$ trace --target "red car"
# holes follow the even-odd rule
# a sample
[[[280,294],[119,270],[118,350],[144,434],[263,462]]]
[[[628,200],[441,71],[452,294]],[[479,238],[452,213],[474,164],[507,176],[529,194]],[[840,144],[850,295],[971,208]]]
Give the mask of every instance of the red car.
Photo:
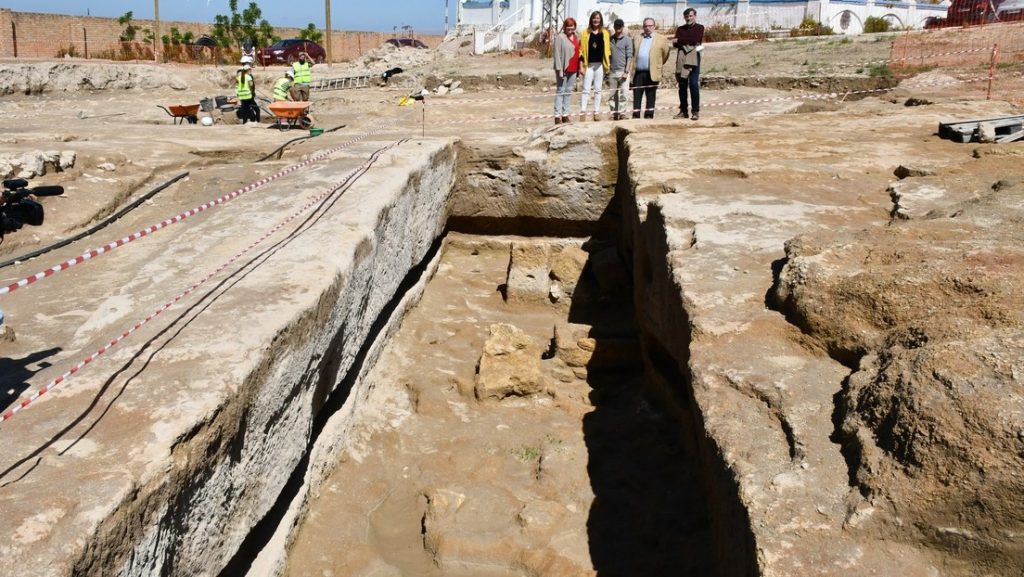
[[[423,42],[417,39],[409,38],[393,38],[386,40],[385,44],[388,44],[398,48],[405,47],[410,47],[424,49],[429,48]]]
[[[256,61],[261,65],[266,66],[276,64],[290,64],[299,60],[300,53],[305,52],[314,63],[324,63],[326,55],[325,49],[315,42],[298,38],[281,40],[266,48],[259,49],[256,54]]]
[[[966,26],[990,23],[996,20],[996,11],[1003,0],[952,0],[951,4],[947,11],[946,24],[950,26]]]

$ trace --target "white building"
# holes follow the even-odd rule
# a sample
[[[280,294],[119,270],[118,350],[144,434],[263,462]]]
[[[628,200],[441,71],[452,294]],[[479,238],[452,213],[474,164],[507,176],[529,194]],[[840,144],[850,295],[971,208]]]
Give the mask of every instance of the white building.
[[[521,32],[541,29],[547,5],[558,4],[565,15],[575,18],[581,27],[585,26],[590,13],[596,10],[604,14],[606,25],[616,18],[621,18],[628,24],[640,24],[645,17],[657,20],[659,29],[671,28],[683,23],[683,11],[691,7],[697,10],[698,20],[706,26],[726,24],[735,29],[744,27],[759,30],[797,28],[806,17],[824,24],[841,34],[861,34],[866,17],[873,16],[888,19],[893,28],[923,28],[927,17],[946,15],[949,0],[934,4],[927,0],[886,1],[878,0],[554,0],[459,0],[457,23],[461,30],[472,29],[476,31],[478,51],[511,48],[512,36]]]

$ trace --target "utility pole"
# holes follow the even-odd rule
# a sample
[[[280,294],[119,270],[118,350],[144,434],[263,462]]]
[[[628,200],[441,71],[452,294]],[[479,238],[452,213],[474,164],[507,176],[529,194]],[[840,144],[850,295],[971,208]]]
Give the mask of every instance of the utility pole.
[[[446,37],[449,32],[449,4],[448,0],[445,0],[444,7],[444,33]]]
[[[159,0],[154,0],[154,60],[159,63],[160,59],[160,49],[161,43],[159,9]]]
[[[329,64],[333,62],[333,52],[331,14],[330,0],[325,0],[326,25],[325,29],[326,43],[326,53],[327,63]]]
[[[549,43],[554,36],[560,31],[563,21],[567,17],[565,0],[544,0],[542,7],[542,26],[548,33]]]

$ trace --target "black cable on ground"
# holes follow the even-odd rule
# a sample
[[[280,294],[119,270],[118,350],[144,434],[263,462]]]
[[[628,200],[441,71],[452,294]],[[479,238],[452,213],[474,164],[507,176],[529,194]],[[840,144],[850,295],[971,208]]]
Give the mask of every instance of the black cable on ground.
[[[290,144],[315,137],[311,135],[307,135],[305,136],[296,138],[288,141],[278,148],[269,154],[256,161],[257,163],[262,162],[276,155],[279,160],[284,150]],[[330,133],[345,127],[348,125],[341,125],[324,131],[324,133]]]
[[[76,235],[54,244],[29,253],[0,263],[0,268],[4,268],[23,261],[27,260],[68,245],[81,239],[93,234],[117,220],[175,182],[189,175],[189,172],[184,172],[152,190],[91,228]]]

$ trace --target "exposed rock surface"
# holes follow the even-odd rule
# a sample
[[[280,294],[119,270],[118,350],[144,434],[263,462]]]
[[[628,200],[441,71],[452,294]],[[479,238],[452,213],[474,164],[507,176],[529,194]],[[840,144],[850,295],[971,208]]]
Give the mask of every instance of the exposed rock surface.
[[[531,242],[512,242],[510,250],[510,261],[507,281],[505,285],[505,299],[510,302],[554,303],[565,309],[571,306],[576,289],[588,259],[588,255],[577,241],[561,241],[541,243]]]
[[[561,227],[563,234],[573,234],[573,230],[594,231],[594,223],[607,222],[609,205],[614,194],[617,171],[615,135],[605,126],[582,125],[577,128],[544,132],[524,145],[515,147],[487,146],[465,151],[460,157],[461,169],[467,176],[456,188],[450,210],[453,227],[468,228],[476,222],[478,229],[500,219],[526,230],[534,223],[548,221]],[[500,228],[492,226],[492,232],[501,232]]]
[[[0,177],[5,179],[14,177],[26,179],[30,179],[40,176],[46,175],[48,171],[63,171],[74,166],[76,157],[75,151],[27,151],[19,155],[0,155]]]
[[[477,399],[491,399],[500,400],[510,396],[527,396],[542,391],[545,385],[545,378],[541,370],[541,347],[537,342],[513,325],[503,323],[492,325],[489,330],[490,335],[485,343],[478,365],[476,379],[475,392]]]
[[[894,525],[897,517],[912,527],[916,540],[958,553],[957,563],[982,568],[992,574],[1009,575],[1024,565],[1024,514],[1020,499],[1024,492],[1024,309],[1024,282],[1020,276],[1024,268],[1024,186],[1017,184],[937,208],[926,217],[882,229],[873,229],[839,240],[822,237],[790,243],[776,294],[795,322],[838,357],[860,362],[840,400],[837,415],[852,474],[874,505],[890,509],[891,531],[909,531]]]
[[[190,87],[186,81],[166,68],[153,65],[123,64],[47,63],[33,63],[31,64],[6,64],[0,67],[0,95],[18,94],[41,94],[45,92],[62,92],[84,90],[115,90],[139,88],[148,89],[167,87],[177,90],[185,90]]]
[[[494,289],[508,270],[508,245],[455,236],[444,250],[438,271],[366,379],[368,395],[327,477],[311,495],[307,513],[297,526],[285,574],[297,576],[316,575],[420,575],[426,577],[579,577],[601,575],[708,575],[706,513],[695,485],[695,467],[681,453],[681,438],[665,412],[643,400],[640,367],[594,373],[587,380],[562,374],[545,394],[509,398],[500,403],[478,401],[457,383],[474,377],[474,356],[494,342],[488,327],[513,322],[525,336],[538,342],[549,337],[552,323],[564,318],[566,311],[542,302],[506,303]],[[559,357],[544,358],[541,370],[552,376],[566,369]],[[598,325],[574,324],[583,335],[602,332]],[[616,313],[629,312],[619,301]],[[515,238],[516,243],[546,242]]]
[[[19,561],[18,575],[195,575],[220,573],[257,522],[270,510],[308,446],[313,419],[335,387],[348,394],[341,385],[410,268],[423,259],[444,227],[443,208],[453,180],[454,145],[436,140],[387,153],[338,200],[318,206],[318,216],[280,232],[245,261],[236,261],[192,299],[182,298],[177,309],[136,331],[137,348],[118,347],[66,385],[4,425],[6,447],[0,469],[5,485],[0,502],[9,530],[0,537],[0,549]],[[5,297],[6,323],[18,322],[18,340],[5,344],[4,357],[70,362],[99,348],[186,286],[230,258],[308,200],[294,193],[339,181],[378,147],[376,143],[365,144],[261,190],[263,196],[225,208],[162,242],[140,243],[117,255],[119,265],[138,274],[113,281],[119,271],[96,267],[78,278],[73,291],[53,281]],[[177,204],[191,204],[210,195],[203,183],[222,188],[217,176],[199,175],[191,186],[174,189]],[[125,235],[167,209],[147,206],[111,231]],[[3,370],[4,391],[24,392],[28,369]],[[233,167],[233,178],[255,178],[257,168],[246,174]],[[69,351],[51,347],[53,340],[67,344]],[[69,498],[58,496],[55,488],[67,489]]]
[[[780,575],[1016,575],[1020,566],[1020,336],[1020,196],[1013,183],[1015,153],[1005,148],[953,148],[931,137],[941,104],[904,110],[900,122],[913,129],[889,133],[884,152],[866,135],[879,129],[879,116],[856,114],[899,105],[868,101],[846,106],[841,144],[823,128],[836,120],[831,112],[770,118],[759,127],[773,135],[771,149],[787,151],[785,159],[751,151],[743,128],[687,131],[689,158],[683,169],[662,164],[664,132],[636,130],[625,137],[634,196],[627,240],[635,261],[635,292],[650,376],[693,429],[693,448],[700,456],[723,575]],[[892,174],[900,166],[943,166],[932,177],[906,173],[898,184]],[[810,148],[799,134],[811,125],[821,127]],[[774,301],[785,316],[765,308]]]
[[[553,566],[569,575],[712,574],[705,555],[716,551],[720,573],[779,575],[1014,575],[1013,496],[977,479],[979,464],[960,461],[966,451],[997,479],[1014,463],[1008,437],[1020,416],[987,410],[980,398],[1016,382],[1015,329],[1002,315],[941,328],[928,319],[894,335],[872,318],[861,345],[854,334],[846,357],[832,336],[852,334],[845,315],[807,335],[765,304],[789,241],[856,270],[844,257],[871,259],[816,235],[874,243],[869,233],[898,219],[956,220],[966,201],[1013,188],[1019,179],[1020,145],[967,147],[934,140],[936,122],[1017,112],[1005,103],[982,101],[966,90],[921,85],[930,105],[905,108],[915,84],[909,81],[890,99],[801,107],[802,114],[773,117],[807,95],[735,88],[710,92],[699,123],[668,121],[600,123],[553,128],[534,119],[550,110],[550,93],[505,91],[489,101],[474,93],[418,115],[394,114],[399,87],[317,95],[317,118],[350,129],[298,144],[285,155],[295,158],[369,130],[464,137],[497,164],[473,169],[495,175],[494,198],[472,208],[479,224],[525,230],[528,218],[514,219],[517,199],[560,233],[618,209],[610,183],[633,189],[624,248],[592,251],[588,271],[605,286],[622,286],[621,256],[632,257],[647,374],[686,429],[638,395],[644,378],[600,379],[607,344],[635,333],[596,323],[583,333],[576,306],[541,366],[551,378],[549,393],[480,404],[473,400],[474,366],[484,339],[469,328],[511,321],[542,343],[552,336],[552,319],[528,328],[521,309],[510,319],[484,316],[500,299],[507,262],[483,283],[481,301],[449,283],[446,298],[472,305],[456,313],[435,305],[405,345],[440,360],[440,370],[388,356],[397,377],[375,397],[372,383],[355,391],[311,459],[306,491],[340,495],[344,515],[308,540],[314,557],[339,550],[352,556],[337,575],[392,575],[411,542],[424,577],[440,569],[424,546],[424,518],[433,499],[428,532],[448,574],[502,557],[501,572],[538,574]],[[395,322],[367,344],[376,316],[443,222],[444,203],[427,178],[408,178],[419,154],[401,154],[391,175],[416,190],[390,210],[381,180],[351,191],[338,207],[249,270],[235,273],[168,324],[153,323],[132,335],[140,345],[114,351],[8,424],[0,508],[12,527],[1,544],[12,574],[240,574],[234,562],[252,552],[242,539],[279,496],[305,448],[330,376],[373,359]],[[110,232],[123,235],[274,172],[276,165],[250,163],[292,136],[260,126],[175,126],[153,103],[193,100],[230,87],[230,68],[68,62],[68,69],[3,72],[4,154],[74,145],[78,161],[56,183],[71,182],[68,196],[47,200],[47,225],[5,239],[5,254],[77,230],[149,183],[191,169],[188,185],[159,196]],[[172,244],[156,235],[102,260],[3,298],[8,323],[18,326],[18,341],[2,343],[7,400],[36,388],[173,295],[163,288],[233,254],[259,230],[373,150],[358,146],[328,169],[302,170],[302,185],[270,186],[226,210],[198,215]],[[710,66],[760,66],[750,50],[770,44],[773,56],[758,71],[800,66],[810,52],[840,51],[848,63],[889,57],[889,44],[870,38],[828,47],[806,39],[716,47]],[[469,92],[509,82],[524,67],[523,82],[551,78],[548,60],[487,58],[438,66],[486,71]],[[920,495],[946,495],[933,479],[963,480],[994,513],[992,525],[968,505],[962,523],[938,525],[951,510],[929,514]],[[549,183],[576,192],[570,203],[522,193],[513,168],[562,175]],[[837,89],[871,82],[839,77],[750,81],[757,84]],[[346,483],[320,483],[337,451],[354,473]],[[624,136],[626,155],[594,165],[595,149]],[[299,504],[279,526],[281,552],[307,505]],[[710,516],[686,484],[702,475]],[[899,165],[937,172],[892,182]],[[580,171],[543,165],[543,156],[566,158]],[[348,264],[358,271],[345,283],[332,273]],[[551,146],[572,137],[581,155]],[[493,541],[459,532],[460,519]],[[887,438],[884,407],[899,423]],[[511,479],[512,490],[490,490],[496,481]],[[696,512],[685,523],[665,511]],[[885,306],[900,307],[904,299],[886,294]],[[72,246],[46,265],[79,254]],[[629,305],[597,301],[618,314]],[[440,507],[445,495],[467,507]],[[997,393],[989,404],[1015,408]],[[935,443],[952,446],[945,463]],[[192,88],[167,80],[168,68]],[[630,178],[615,179],[618,160]],[[317,75],[345,75],[326,65]],[[956,81],[942,70],[932,80]],[[265,87],[277,71],[257,77]],[[914,240],[879,234],[885,242]],[[380,430],[386,443],[368,442]]]

